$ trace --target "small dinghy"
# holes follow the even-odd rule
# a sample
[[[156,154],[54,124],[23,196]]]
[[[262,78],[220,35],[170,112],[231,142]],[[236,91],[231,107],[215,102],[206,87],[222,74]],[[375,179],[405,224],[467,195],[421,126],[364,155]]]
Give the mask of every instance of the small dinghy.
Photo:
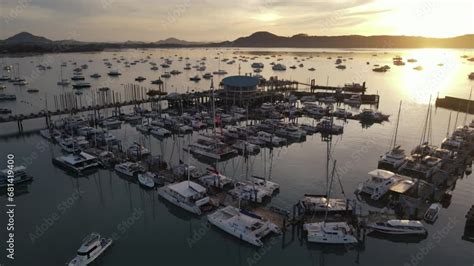
[[[439,213],[441,209],[441,204],[437,203],[433,203],[428,209],[424,215],[424,220],[429,223],[434,223],[437,219],[439,215]]]
[[[153,188],[155,185],[154,180],[155,176],[156,175],[150,172],[145,172],[147,173],[142,173],[138,174],[138,180],[140,184],[141,185],[148,188]]]

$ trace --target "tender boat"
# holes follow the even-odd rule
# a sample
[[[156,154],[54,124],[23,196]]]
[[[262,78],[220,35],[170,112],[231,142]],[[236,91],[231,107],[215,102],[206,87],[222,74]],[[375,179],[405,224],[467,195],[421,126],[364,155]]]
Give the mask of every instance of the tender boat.
[[[207,190],[202,186],[194,182],[190,181],[183,181],[178,183],[166,185],[158,189],[158,194],[165,199],[170,202],[184,209],[185,210],[198,215],[201,215],[210,201],[209,197],[207,195]]]
[[[81,245],[77,252],[76,257],[69,262],[67,266],[83,266],[91,263],[101,255],[113,242],[112,238],[107,239],[102,237],[97,233],[92,233],[83,240]]]
[[[442,206],[438,203],[432,203],[424,215],[424,220],[429,223],[434,223],[437,219]]]
[[[150,172],[145,172],[147,173],[139,173],[138,176],[138,180],[141,185],[148,188],[153,188],[155,185],[154,178],[155,180],[156,175]]]
[[[385,222],[380,222],[372,223],[367,225],[368,228],[378,232],[386,234],[399,235],[423,235],[427,234],[427,232],[423,225],[420,221],[410,220],[389,220]]]
[[[279,234],[281,233],[280,229],[274,224],[253,213],[242,210],[231,206],[222,208],[207,216],[209,222],[224,231],[242,240],[259,247],[263,246],[262,238],[273,232]]]

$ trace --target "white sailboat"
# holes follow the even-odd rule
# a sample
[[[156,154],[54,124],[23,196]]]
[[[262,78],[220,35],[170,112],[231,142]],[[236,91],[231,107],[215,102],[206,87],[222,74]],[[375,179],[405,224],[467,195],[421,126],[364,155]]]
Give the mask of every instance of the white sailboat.
[[[406,159],[406,155],[404,150],[400,148],[397,144],[397,140],[398,130],[400,118],[401,108],[402,103],[400,100],[400,104],[398,114],[397,121],[394,134],[393,141],[392,140],[390,151],[381,156],[381,158],[378,163],[378,168],[387,170],[392,171],[397,171],[404,163]]]

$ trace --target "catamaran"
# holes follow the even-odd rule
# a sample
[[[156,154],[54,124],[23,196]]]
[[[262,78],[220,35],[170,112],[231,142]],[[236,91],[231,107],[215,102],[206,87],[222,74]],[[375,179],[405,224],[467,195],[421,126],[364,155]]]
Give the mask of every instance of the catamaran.
[[[79,154],[71,154],[64,156],[60,156],[53,159],[53,164],[62,168],[75,174],[83,174],[87,171],[98,167],[99,165],[98,161],[96,157],[84,152],[80,152]]]
[[[177,183],[164,186],[158,189],[158,194],[165,199],[170,202],[184,209],[185,210],[198,215],[201,215],[204,210],[209,206],[210,200],[207,194],[207,190],[202,186],[194,182],[188,180]]]
[[[228,233],[242,240],[259,247],[263,246],[262,238],[271,233],[281,234],[280,229],[276,225],[253,213],[231,206],[226,207],[222,208],[207,216],[208,221],[215,226]]]

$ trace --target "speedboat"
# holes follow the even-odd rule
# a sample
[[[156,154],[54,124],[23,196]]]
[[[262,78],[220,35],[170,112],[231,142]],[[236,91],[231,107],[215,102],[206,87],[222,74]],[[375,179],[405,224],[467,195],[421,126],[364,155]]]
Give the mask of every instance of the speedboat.
[[[367,180],[359,186],[359,192],[369,194],[373,200],[377,200],[387,193],[389,189],[399,181],[400,181],[400,177],[392,172],[385,170],[379,169],[368,172],[369,179]]]
[[[303,225],[303,229],[308,232],[307,233],[308,240],[309,242],[325,244],[353,244],[359,242],[355,236],[353,228],[349,224],[345,222],[317,222],[315,223],[308,223]]]
[[[425,229],[423,225],[420,221],[410,220],[389,220],[385,222],[381,222],[371,223],[367,225],[368,228],[378,232],[386,234],[399,235],[423,235],[427,234],[427,230]]]
[[[207,192],[206,188],[194,182],[190,181],[183,181],[181,182],[167,185],[162,187],[158,189],[158,194],[165,199],[170,202],[184,209],[185,210],[198,215],[202,214],[206,207],[210,202]]]
[[[127,160],[127,162],[116,164],[114,168],[118,173],[131,177],[135,176],[136,174],[144,172],[144,170],[142,166],[137,163],[129,162]]]
[[[438,203],[432,203],[424,215],[424,220],[429,223],[434,223],[437,219],[442,206]]]
[[[86,265],[91,263],[101,255],[113,242],[112,238],[107,239],[102,237],[97,233],[92,233],[83,240],[81,245],[77,252],[76,257],[69,262],[67,266],[81,266]]]
[[[75,174],[83,174],[87,171],[95,168],[99,166],[98,159],[94,156],[84,152],[80,152],[79,154],[71,154],[64,156],[60,156],[52,159],[53,164],[62,168]]]
[[[217,210],[213,213],[208,215],[207,218],[210,223],[224,231],[242,240],[259,247],[263,246],[262,238],[271,233],[281,234],[280,229],[276,225],[253,213],[230,206],[228,206]]]
[[[155,185],[154,180],[156,176],[156,175],[150,172],[145,172],[147,173],[139,173],[138,175],[138,179],[139,183],[145,187],[149,188],[153,188]]]

